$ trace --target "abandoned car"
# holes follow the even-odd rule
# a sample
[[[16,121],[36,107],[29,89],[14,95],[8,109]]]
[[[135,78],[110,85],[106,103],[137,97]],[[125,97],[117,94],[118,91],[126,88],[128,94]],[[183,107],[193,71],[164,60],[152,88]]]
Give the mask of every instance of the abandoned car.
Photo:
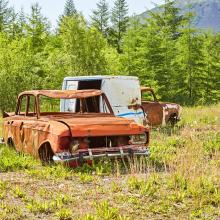
[[[165,126],[169,121],[173,125],[181,120],[181,113],[182,109],[180,105],[172,103],[159,103],[152,89],[145,87],[140,87],[139,81],[138,77],[126,76],[80,76],[78,77],[67,77],[64,79],[62,89],[65,90],[76,90],[93,89],[97,89],[101,90],[105,93],[108,98],[113,110],[115,115],[127,118],[130,118],[145,126],[159,126],[157,125]],[[60,112],[75,112],[77,108],[75,101],[69,102],[65,102],[61,99]]]
[[[147,156],[149,153],[147,146],[149,142],[149,130],[144,126],[131,119],[122,118],[114,115],[112,108],[103,90],[93,90],[42,90],[28,91],[21,93],[18,97],[16,109],[15,113],[4,113],[3,125],[3,134],[5,142],[19,151],[30,154],[40,159],[46,163],[53,161],[57,163],[68,164],[71,166],[75,166],[86,161],[90,164],[92,160],[96,160],[105,157],[114,159],[129,156]],[[66,112],[64,113],[59,111],[60,103],[60,99],[64,100],[64,104],[75,102],[76,107],[75,112]]]

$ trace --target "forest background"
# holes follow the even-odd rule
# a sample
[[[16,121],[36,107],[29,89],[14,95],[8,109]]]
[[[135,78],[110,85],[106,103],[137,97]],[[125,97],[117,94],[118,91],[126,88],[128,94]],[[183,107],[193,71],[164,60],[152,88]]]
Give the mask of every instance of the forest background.
[[[0,111],[14,111],[17,96],[21,91],[37,89],[61,89],[63,79],[67,76],[102,75],[117,75],[138,76],[142,86],[152,87],[161,101],[172,101],[184,105],[200,105],[218,103],[220,98],[220,33],[211,29],[200,29],[192,26],[192,20],[196,13],[191,10],[190,0],[186,0],[188,11],[180,16],[181,8],[174,7],[174,1],[165,0],[163,5],[159,6],[157,11],[147,11],[149,16],[141,18],[135,15],[128,18],[128,5],[125,0],[115,0],[113,8],[109,8],[107,0],[100,0],[97,4],[97,8],[91,11],[90,21],[86,21],[83,16],[75,7],[73,0],[67,0],[63,14],[58,17],[56,30],[51,30],[50,20],[42,14],[40,5],[36,3],[31,5],[31,13],[26,15],[22,7],[19,13],[9,6],[7,0],[0,0],[0,107]]]

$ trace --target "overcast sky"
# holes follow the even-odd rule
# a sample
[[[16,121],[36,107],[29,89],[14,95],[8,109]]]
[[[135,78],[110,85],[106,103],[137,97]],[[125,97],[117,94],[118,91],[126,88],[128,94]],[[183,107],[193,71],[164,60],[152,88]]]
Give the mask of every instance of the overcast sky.
[[[56,26],[56,21],[59,15],[63,13],[64,7],[66,0],[13,0],[9,0],[9,6],[13,5],[15,7],[15,11],[18,12],[20,9],[22,5],[23,5],[25,13],[29,13],[30,11],[30,5],[33,3],[38,2],[39,4],[42,8],[42,13],[47,16],[50,20],[53,26]],[[149,10],[155,6],[151,3],[151,0],[127,0],[127,2],[129,6],[129,15],[135,14],[139,14],[145,11],[147,7]],[[77,10],[82,12],[86,19],[89,19],[89,15],[91,15],[91,9],[96,9],[96,3],[100,1],[98,0],[74,0],[74,3]],[[153,0],[153,2],[159,4],[163,4],[164,0]],[[112,7],[114,2],[114,0],[107,0],[107,2],[109,2],[110,7]]]

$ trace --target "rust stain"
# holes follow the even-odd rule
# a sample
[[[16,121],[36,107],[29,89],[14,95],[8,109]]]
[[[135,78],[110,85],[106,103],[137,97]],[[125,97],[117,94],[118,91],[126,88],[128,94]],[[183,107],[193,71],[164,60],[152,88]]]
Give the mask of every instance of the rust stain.
[[[137,110],[141,108],[141,106],[139,105],[132,105],[128,106],[128,109],[132,109]]]
[[[136,100],[134,98],[131,102],[131,104],[137,103],[136,102]]]

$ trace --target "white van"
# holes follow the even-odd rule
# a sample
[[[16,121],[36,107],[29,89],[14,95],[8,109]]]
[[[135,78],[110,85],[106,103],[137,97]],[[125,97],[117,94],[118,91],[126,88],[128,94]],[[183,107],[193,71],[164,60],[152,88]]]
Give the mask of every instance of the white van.
[[[73,90],[94,89],[98,89],[103,91],[106,95],[111,105],[115,115],[133,119],[141,124],[146,125],[145,115],[141,106],[141,97],[140,86],[138,77],[124,76],[82,76],[78,77],[66,77],[63,82],[62,90]],[[71,100],[61,100],[60,107],[60,112],[66,112],[68,111],[75,112],[79,103],[78,104],[75,98]],[[100,110],[102,113],[102,107],[101,102],[99,99]]]

